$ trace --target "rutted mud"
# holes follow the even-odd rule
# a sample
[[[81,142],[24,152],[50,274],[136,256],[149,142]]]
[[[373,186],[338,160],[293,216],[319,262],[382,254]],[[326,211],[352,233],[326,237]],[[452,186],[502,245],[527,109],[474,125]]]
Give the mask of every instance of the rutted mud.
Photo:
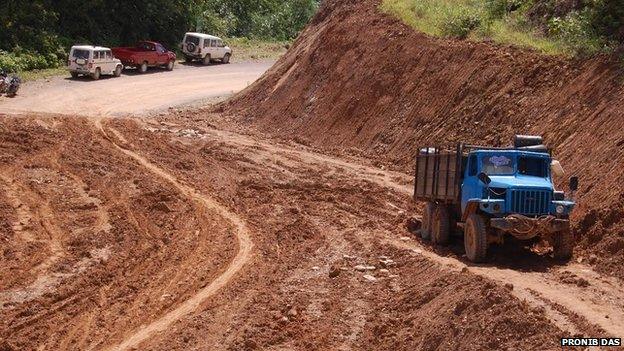
[[[109,350],[122,350],[133,349],[156,333],[162,332],[179,319],[197,310],[204,301],[226,285],[243,266],[250,260],[253,244],[246,225],[238,216],[210,198],[201,194],[189,186],[183,184],[168,172],[156,166],[140,155],[117,144],[107,133],[101,119],[96,119],[95,123],[106,139],[110,140],[120,151],[129,156],[157,176],[166,180],[172,184],[183,194],[207,209],[217,213],[234,225],[239,246],[237,254],[224,272],[186,301],[165,315],[140,328],[128,336],[119,344]],[[118,131],[112,128],[111,132],[123,142],[127,143]]]

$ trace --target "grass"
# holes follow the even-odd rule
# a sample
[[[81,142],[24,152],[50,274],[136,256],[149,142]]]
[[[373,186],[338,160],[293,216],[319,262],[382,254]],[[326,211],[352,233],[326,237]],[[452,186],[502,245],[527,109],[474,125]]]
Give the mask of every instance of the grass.
[[[514,13],[498,18],[492,18],[486,7],[486,0],[382,0],[381,10],[397,17],[415,29],[431,36],[468,38],[470,40],[483,40],[488,39],[501,44],[509,44],[521,47],[534,49],[546,55],[560,55],[571,56],[575,54],[568,44],[560,39],[543,35],[534,30],[524,22],[522,13]]]
[[[225,40],[228,45],[233,49],[233,59],[237,61],[242,61],[266,59],[276,59],[285,53],[292,42],[286,41],[272,41],[243,38],[230,38]]]
[[[65,67],[61,67],[57,68],[41,69],[19,72],[18,74],[23,82],[49,78],[56,76],[59,76],[69,74]]]

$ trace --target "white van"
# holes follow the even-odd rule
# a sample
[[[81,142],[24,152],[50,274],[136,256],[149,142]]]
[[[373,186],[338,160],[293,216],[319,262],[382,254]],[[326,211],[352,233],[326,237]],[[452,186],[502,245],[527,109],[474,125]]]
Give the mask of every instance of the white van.
[[[81,75],[90,75],[92,79],[97,80],[102,74],[107,75],[111,75],[118,77],[121,75],[123,68],[121,61],[115,58],[112,53],[111,49],[97,46],[78,45],[72,47],[69,55],[68,64],[68,69],[73,79]]]
[[[222,39],[217,37],[206,34],[193,32],[189,32],[185,34],[182,44],[180,46],[187,62],[190,62],[195,59],[201,60],[204,65],[207,65],[216,60],[218,60],[225,64],[229,63],[232,55],[232,51],[230,47],[225,44]]]

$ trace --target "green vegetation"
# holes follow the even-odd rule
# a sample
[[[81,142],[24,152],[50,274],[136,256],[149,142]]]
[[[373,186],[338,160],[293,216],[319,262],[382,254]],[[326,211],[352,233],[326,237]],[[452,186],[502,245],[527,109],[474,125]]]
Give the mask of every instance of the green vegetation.
[[[490,39],[496,42],[535,49],[546,54],[557,55],[561,54],[570,56],[581,55],[590,55],[611,49],[624,41],[620,36],[624,33],[624,0],[596,0],[583,2],[579,5],[565,7],[562,1],[552,0],[383,0],[381,7],[382,11],[392,14],[418,30],[432,36],[451,37],[476,40]]]
[[[131,45],[139,40],[150,39],[161,42],[170,48],[175,48],[186,31],[199,31],[219,35],[226,38],[247,38],[231,40],[235,47],[240,43],[242,50],[272,50],[273,46],[282,47],[298,34],[318,8],[318,0],[135,0],[131,1],[81,0],[2,0],[0,4],[0,67],[10,71],[20,71],[39,70],[59,67],[65,62],[68,49],[73,44],[91,44],[109,46]],[[259,53],[254,56],[272,55],[269,53]]]

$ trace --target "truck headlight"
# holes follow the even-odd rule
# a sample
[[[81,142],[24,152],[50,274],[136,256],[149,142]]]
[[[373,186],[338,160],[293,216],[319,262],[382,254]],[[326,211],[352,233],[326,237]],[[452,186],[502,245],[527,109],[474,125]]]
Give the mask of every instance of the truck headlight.
[[[562,205],[557,205],[556,208],[556,213],[561,215],[562,214],[565,212],[565,207]]]

